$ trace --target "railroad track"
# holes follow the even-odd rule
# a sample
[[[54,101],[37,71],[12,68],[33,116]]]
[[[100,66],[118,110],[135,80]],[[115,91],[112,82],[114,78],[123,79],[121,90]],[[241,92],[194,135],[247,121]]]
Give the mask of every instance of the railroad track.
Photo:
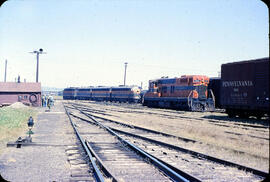
[[[158,109],[158,111],[154,109],[151,109],[151,112],[144,108],[142,106],[138,107],[134,104],[130,106],[130,103],[126,108],[124,104],[124,108],[117,110],[118,109],[105,108],[106,111],[120,112],[125,113],[132,113],[157,115],[171,119],[178,118],[185,119],[189,120],[193,122],[197,121],[200,122],[202,121],[205,122],[222,127],[229,128],[233,128],[238,129],[247,130],[251,132],[255,132],[257,134],[246,134],[246,132],[243,133],[233,132],[229,129],[228,133],[235,136],[236,137],[242,135],[244,135],[255,138],[267,140],[269,141],[269,137],[264,137],[265,135],[268,136],[269,129],[269,125],[267,125],[267,123],[260,124],[262,125],[254,124],[242,123],[242,120],[236,121],[232,120],[234,119],[229,119],[229,121],[222,121],[219,119],[213,119],[206,117],[199,117],[193,116],[191,117],[178,115],[180,111],[175,111]],[[102,111],[98,109],[94,109],[96,113]],[[128,110],[125,109],[128,108],[132,108],[132,111]],[[112,115],[107,113],[103,113],[103,115],[107,115],[105,114]],[[167,114],[168,112],[172,114]]]
[[[66,111],[70,119],[70,121],[77,135],[80,140],[82,145],[90,160],[93,171],[96,181],[102,181],[106,180],[115,181],[191,181],[199,181],[186,173],[185,177],[181,176],[177,170],[177,172],[166,165],[166,163],[160,161],[145,152],[134,145],[125,140],[113,131],[99,123],[93,123],[90,125],[81,119],[77,119],[74,121],[70,115],[68,110],[66,108]]]
[[[250,181],[259,181],[263,179],[267,174],[261,171],[227,161],[219,159],[196,152],[189,150],[176,146],[167,143],[168,137],[162,133],[154,132],[137,127],[131,126],[114,121],[109,120],[101,117],[96,117],[79,109],[81,113],[90,118],[93,122],[97,123],[101,123],[105,125],[117,133],[130,142],[135,144],[139,147],[143,149],[148,153],[155,157],[159,160],[170,164],[171,168],[181,171],[185,169],[183,174],[189,174],[197,179],[204,181],[211,181],[215,180],[218,181],[222,180],[227,181],[241,181],[245,180]],[[73,116],[85,121],[90,122],[89,120],[81,117],[73,113]],[[165,143],[163,139],[167,137],[165,140]]]
[[[269,121],[261,122],[260,121],[260,125],[256,124],[259,121],[255,120],[249,119],[250,120],[254,122],[255,122],[255,124],[248,123],[243,123],[243,119],[236,119],[238,118],[232,119],[228,118],[227,121],[221,121],[221,119],[214,119],[210,117],[205,117],[203,118],[194,116],[192,117],[179,115],[179,113],[185,112],[183,111],[178,111],[159,109],[152,108],[151,107],[151,111],[149,111],[150,108],[145,108],[142,106],[136,107],[136,105],[132,104],[126,105],[128,106],[117,104],[119,105],[114,104],[114,106],[119,106],[124,108],[125,110],[115,109],[109,108],[111,109],[106,108],[102,111],[106,110],[116,112],[128,113],[149,114],[159,115],[159,116],[171,118],[175,117],[185,119],[189,119],[201,121],[205,121],[217,125],[227,127],[235,126],[236,127],[245,129],[250,130],[248,129],[253,129],[256,131],[263,131],[258,129],[269,129]],[[100,112],[101,110],[96,109],[96,112]],[[84,106],[86,106],[87,102],[85,102]],[[104,103],[96,103],[101,105]],[[132,109],[132,111],[126,109]],[[76,104],[81,105],[83,104],[80,104],[76,103]],[[167,113],[171,113],[172,114],[167,114]]]
[[[178,116],[176,117],[188,119],[194,121],[194,119],[199,121],[203,121],[201,120],[214,124],[212,125],[216,125],[227,128],[230,130],[224,132],[232,135],[234,135],[230,138],[234,139],[234,137],[233,136],[238,137],[239,136],[245,136],[245,135],[249,137],[261,139],[269,141],[269,137],[265,137],[267,131],[267,133],[270,131],[266,130],[265,131],[265,126],[251,126],[251,128],[249,127],[250,125],[235,123],[229,123],[222,121],[218,121],[218,122],[211,120],[203,118],[194,118],[188,117]],[[103,111],[99,109],[86,107],[88,106],[84,104],[80,104],[76,103],[75,105],[78,107],[84,108],[91,109],[91,112],[98,114],[100,114],[106,116],[116,116],[114,115],[103,112],[106,110],[117,112],[121,112],[126,113],[124,112],[137,113],[144,113],[146,112],[138,111],[126,111],[122,110],[119,111],[115,109],[109,109],[105,108]],[[246,132],[242,133],[236,132],[231,131],[229,128],[239,128],[240,125],[240,128],[246,130],[250,130],[256,132],[256,134],[247,134]],[[161,114],[159,113],[158,115],[163,117],[167,117],[171,118],[173,117],[167,114]],[[157,114],[154,112],[152,113],[148,112],[146,113],[153,114]],[[261,127],[263,130],[255,128]],[[234,152],[238,152],[242,153],[242,151],[236,151]]]

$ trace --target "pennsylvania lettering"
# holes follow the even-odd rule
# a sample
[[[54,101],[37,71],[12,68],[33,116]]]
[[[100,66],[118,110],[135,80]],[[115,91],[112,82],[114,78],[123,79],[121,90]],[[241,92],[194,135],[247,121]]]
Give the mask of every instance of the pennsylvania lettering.
[[[223,81],[222,84],[223,87],[240,87],[253,86],[253,82],[251,81]]]

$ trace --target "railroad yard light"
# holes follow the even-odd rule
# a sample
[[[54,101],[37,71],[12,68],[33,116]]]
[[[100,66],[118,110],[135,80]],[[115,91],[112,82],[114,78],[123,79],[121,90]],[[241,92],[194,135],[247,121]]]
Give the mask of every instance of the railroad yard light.
[[[30,52],[30,53],[36,54],[37,58],[37,62],[36,75],[36,82],[38,82],[39,67],[39,54],[45,54],[47,53],[42,51],[44,50],[41,48],[37,51]]]

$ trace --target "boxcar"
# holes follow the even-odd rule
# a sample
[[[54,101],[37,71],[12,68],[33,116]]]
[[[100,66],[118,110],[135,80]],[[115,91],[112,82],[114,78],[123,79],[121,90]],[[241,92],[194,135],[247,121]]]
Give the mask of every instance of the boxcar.
[[[149,80],[149,88],[148,92],[144,96],[143,100],[143,104],[150,107],[171,108],[182,110],[199,111],[214,111],[214,102],[212,92],[208,95],[208,89],[207,87],[209,83],[209,79],[207,76],[199,75],[191,75],[187,76],[185,75],[178,78],[163,78],[155,80]],[[212,94],[212,97],[207,97]]]
[[[63,91],[63,99],[66,100],[72,100],[76,99],[76,93],[78,88],[74,87],[68,87],[70,88],[65,88]]]
[[[231,117],[237,116],[246,118],[250,116],[255,116],[260,119],[265,114],[269,115],[269,56],[268,58],[264,58],[253,60],[244,61],[222,64],[221,69],[221,104],[224,109],[226,109],[226,113]]]

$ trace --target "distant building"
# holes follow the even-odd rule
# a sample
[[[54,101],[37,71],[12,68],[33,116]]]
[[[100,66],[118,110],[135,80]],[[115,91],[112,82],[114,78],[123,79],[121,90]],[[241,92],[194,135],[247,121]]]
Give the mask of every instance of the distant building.
[[[42,92],[41,94],[44,95],[58,96],[61,95],[59,96],[63,95],[63,88],[48,87],[43,87],[41,88]]]
[[[21,102],[27,105],[36,106],[41,106],[41,83],[29,83],[19,82],[21,83],[15,82],[0,82],[0,105],[8,105],[12,104],[16,102]]]

